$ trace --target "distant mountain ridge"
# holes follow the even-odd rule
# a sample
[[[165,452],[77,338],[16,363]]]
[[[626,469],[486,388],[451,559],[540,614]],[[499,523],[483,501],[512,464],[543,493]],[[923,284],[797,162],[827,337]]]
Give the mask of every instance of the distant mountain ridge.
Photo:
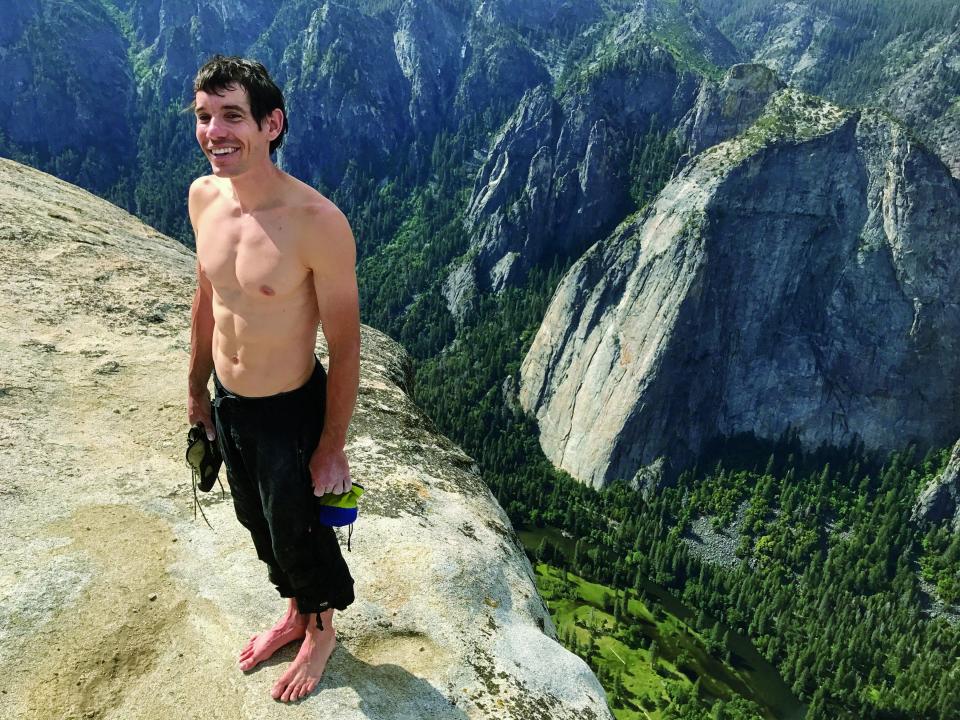
[[[619,11],[616,1],[575,7],[545,2],[526,5],[521,13],[502,0],[437,3],[421,0],[387,3],[241,0],[185,2],[181,0],[2,0],[0,46],[6,64],[0,74],[0,119],[0,153],[52,171],[118,201],[186,241],[190,236],[177,199],[189,180],[205,168],[193,146],[190,119],[177,112],[188,103],[190,83],[198,65],[215,52],[252,55],[264,60],[287,95],[293,131],[278,160],[293,172],[323,188],[337,187],[348,198],[352,186],[370,175],[382,177],[410,164],[422,166],[435,136],[442,128],[455,128],[463,118],[499,106],[498,114],[508,113],[527,89],[550,79],[550,71],[559,72],[564,47],[576,31]]]
[[[875,104],[891,112],[911,126],[948,165],[955,177],[960,177],[960,4],[949,0],[702,0],[703,8],[737,46],[744,58],[770,66],[791,84],[845,105]]]
[[[24,160],[117,201],[185,241],[190,241],[181,197],[189,178],[203,171],[204,163],[193,147],[189,119],[178,112],[188,101],[190,81],[198,65],[213,52],[249,54],[264,59],[287,92],[293,130],[279,161],[300,177],[360,202],[359,186],[369,175],[380,179],[425,166],[436,133],[456,130],[467,118],[488,113],[483,123],[491,131],[516,110],[525,93],[540,85],[557,89],[623,50],[644,43],[671,55],[681,70],[721,77],[724,69],[748,56],[769,63],[786,78],[816,92],[825,84],[817,73],[826,68],[837,75],[838,59],[815,43],[819,30],[837,19],[812,5],[754,1],[750,24],[729,28],[724,21],[746,11],[731,0],[636,0],[591,0],[581,3],[542,0],[517,6],[504,0],[402,1],[215,0],[0,0],[0,47],[5,63],[0,75],[0,154]],[[960,64],[957,34],[943,31],[913,43],[920,52],[898,76],[877,84],[875,99],[917,127],[957,170],[957,94]],[[910,39],[895,57],[914,58]],[[736,49],[712,22],[717,21],[740,46]],[[661,122],[678,111],[676,107],[659,113]]]

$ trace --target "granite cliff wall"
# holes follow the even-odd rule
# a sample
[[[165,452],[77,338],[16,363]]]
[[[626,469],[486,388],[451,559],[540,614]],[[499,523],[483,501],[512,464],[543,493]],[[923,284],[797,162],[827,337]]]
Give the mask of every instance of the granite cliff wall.
[[[776,90],[762,114],[745,133],[702,152],[673,179],[645,213],[632,216],[578,260],[560,284],[521,369],[520,403],[538,419],[541,444],[549,459],[583,481],[599,487],[617,478],[640,480],[646,469],[667,464],[673,471],[690,462],[711,438],[746,432],[773,439],[791,427],[807,445],[844,445],[857,439],[873,450],[886,451],[916,441],[922,446],[950,444],[960,432],[960,186],[940,159],[917,143],[905,129],[878,112],[850,113],[792,89]]]

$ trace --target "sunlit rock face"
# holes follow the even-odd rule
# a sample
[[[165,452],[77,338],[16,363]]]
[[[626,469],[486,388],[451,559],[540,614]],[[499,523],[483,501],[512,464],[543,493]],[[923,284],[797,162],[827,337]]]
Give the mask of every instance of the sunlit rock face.
[[[880,113],[851,114],[793,90],[779,90],[749,130],[698,155],[666,187],[646,212],[629,218],[576,262],[560,285],[522,367],[520,402],[539,421],[541,446],[552,461],[583,481],[599,487],[619,477],[630,481],[651,466],[675,471],[689,463],[712,437],[745,433],[774,439],[790,428],[809,446],[861,442],[873,450],[888,451],[914,441],[925,447],[951,443],[960,431],[960,357],[960,186],[940,159],[913,141],[907,131]]]

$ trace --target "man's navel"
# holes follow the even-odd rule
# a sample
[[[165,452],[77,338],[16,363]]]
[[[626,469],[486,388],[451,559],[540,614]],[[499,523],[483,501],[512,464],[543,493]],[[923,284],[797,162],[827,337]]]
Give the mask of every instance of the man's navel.
[[[271,297],[275,295],[275,291],[270,287],[266,285],[262,285],[260,288],[261,293],[267,297]]]

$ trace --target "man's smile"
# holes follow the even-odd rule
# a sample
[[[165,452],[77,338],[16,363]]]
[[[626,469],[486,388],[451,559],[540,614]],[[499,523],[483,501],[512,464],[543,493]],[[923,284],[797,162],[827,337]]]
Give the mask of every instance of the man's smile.
[[[221,156],[231,154],[239,148],[233,147],[222,147],[220,148],[211,148],[210,153],[216,156]]]

